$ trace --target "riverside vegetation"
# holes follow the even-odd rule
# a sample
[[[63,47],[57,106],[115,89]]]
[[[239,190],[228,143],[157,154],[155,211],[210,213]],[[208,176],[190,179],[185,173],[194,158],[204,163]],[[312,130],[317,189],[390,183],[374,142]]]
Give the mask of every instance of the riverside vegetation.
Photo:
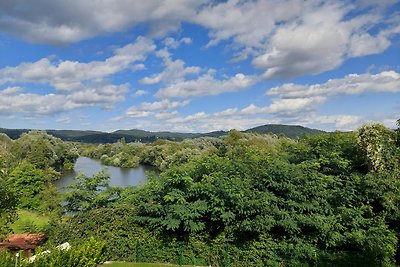
[[[67,253],[57,252],[40,258],[32,264],[22,261],[22,266],[93,266],[106,260],[141,262],[159,262],[181,264],[223,266],[394,266],[400,264],[400,130],[391,130],[379,124],[370,124],[350,133],[328,133],[296,139],[289,139],[282,136],[243,133],[233,130],[221,138],[205,137],[177,142],[158,140],[151,144],[127,143],[122,139],[116,143],[99,145],[64,142],[43,132],[30,132],[13,141],[4,135],[0,135],[0,235],[7,235],[20,210],[28,210],[48,217],[48,224],[43,229],[50,238],[42,249],[51,248],[68,240],[74,249]],[[135,187],[117,188],[108,186],[108,176],[102,172],[90,177],[83,176],[62,196],[52,184],[63,170],[71,169],[78,155],[100,159],[106,164],[124,167],[133,167],[140,163],[155,166],[160,172],[159,177],[149,175],[147,183]],[[11,256],[4,252],[0,257],[0,263],[6,266],[14,266]],[[85,259],[77,263],[76,258]]]

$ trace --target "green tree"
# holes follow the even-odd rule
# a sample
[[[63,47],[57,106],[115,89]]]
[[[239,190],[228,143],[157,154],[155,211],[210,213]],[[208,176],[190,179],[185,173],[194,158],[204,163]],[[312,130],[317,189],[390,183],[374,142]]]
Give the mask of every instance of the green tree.
[[[24,134],[12,143],[12,152],[17,160],[20,161],[24,160],[34,165],[38,168],[43,170],[51,167],[57,171],[70,170],[78,156],[77,150],[75,149],[73,144],[63,142],[62,140],[49,135],[45,132],[41,131],[31,131],[31,132]]]
[[[22,162],[10,173],[9,178],[9,183],[13,185],[19,197],[20,201],[19,207],[23,208],[39,210],[42,203],[42,193],[45,188],[47,182],[43,171],[37,168],[33,164],[26,162]]]
[[[362,126],[358,131],[358,143],[360,147],[365,154],[367,160],[367,164],[370,170],[376,171],[389,170],[393,170],[399,167],[399,158],[396,152],[396,145],[395,147],[396,137],[395,132],[385,127],[384,125],[375,123],[377,124],[367,124]]]
[[[18,203],[18,199],[15,193],[12,188],[8,182],[5,178],[5,170],[3,166],[3,160],[0,156],[0,241],[4,234],[8,233],[9,229],[8,227],[10,223],[12,223],[17,217],[16,208]]]
[[[83,174],[81,174],[76,177],[77,181],[78,182],[68,186],[68,191],[64,194],[65,205],[64,207],[67,212],[83,212],[103,207],[107,207],[114,202],[119,198],[121,189],[119,188],[109,186],[109,175],[102,171],[93,176],[89,177]]]

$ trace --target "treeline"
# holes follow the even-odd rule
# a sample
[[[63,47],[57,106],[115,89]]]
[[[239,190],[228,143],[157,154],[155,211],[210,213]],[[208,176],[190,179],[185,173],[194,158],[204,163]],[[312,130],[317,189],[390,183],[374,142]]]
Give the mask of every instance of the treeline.
[[[8,231],[8,226],[10,222],[16,219],[15,210],[19,208],[39,211],[42,212],[49,212],[59,209],[59,195],[53,183],[56,180],[60,178],[61,172],[72,169],[78,156],[78,151],[75,145],[66,142],[40,131],[32,131],[22,135],[18,140],[12,140],[4,134],[0,134],[0,185],[1,191],[0,198],[0,236]]]
[[[156,167],[159,171],[163,171],[174,165],[179,165],[187,162],[192,159],[202,155],[209,155],[215,153],[223,143],[222,139],[211,137],[203,137],[194,139],[188,139],[181,142],[176,142],[160,139],[150,144],[136,143],[126,143],[124,138],[113,144],[102,144],[98,145],[88,144],[80,144],[79,149],[80,155],[101,160],[102,164],[127,168],[137,167],[140,164],[148,165]]]
[[[47,133],[64,141],[90,143],[100,144],[109,143],[114,143],[123,138],[128,142],[152,143],[159,139],[174,141],[182,141],[186,139],[191,139],[203,137],[220,137],[226,135],[227,131],[217,131],[205,133],[190,133],[168,132],[153,132],[135,129],[129,130],[118,130],[110,133],[97,131],[67,130],[57,130],[47,129]],[[265,134],[270,133],[278,135],[280,134],[290,138],[296,138],[323,133],[323,131],[308,128],[300,126],[292,125],[269,124],[245,130],[244,132],[249,133],[256,133]],[[12,139],[18,139],[22,134],[27,133],[32,130],[26,129],[10,129],[0,128],[0,133],[5,133]]]
[[[363,126],[357,132],[326,134],[294,140],[266,135],[253,135],[232,131],[226,136],[219,139],[209,138],[178,143],[162,141],[147,146],[121,143],[97,147],[92,153],[114,157],[123,151],[127,154],[130,148],[141,162],[152,164],[163,170],[159,178],[153,177],[144,185],[109,193],[107,198],[104,192],[100,194],[96,188],[92,190],[91,199],[80,202],[70,198],[75,216],[53,228],[51,237],[58,242],[69,240],[78,241],[92,235],[107,241],[105,251],[109,259],[118,260],[221,266],[392,266],[399,264],[400,186],[400,164],[399,133],[377,124]],[[86,189],[80,186],[76,196],[83,195]]]
[[[124,188],[109,187],[107,174],[100,173],[92,177],[80,176],[78,180],[63,197],[62,215],[51,222],[48,232],[50,244],[58,244],[67,241],[78,246],[92,236],[104,244],[101,255],[104,259],[143,262],[158,262],[214,266],[394,266],[400,263],[399,237],[400,233],[400,130],[391,130],[378,123],[362,126],[357,132],[324,134],[293,140],[281,136],[252,134],[233,131],[220,138],[207,137],[179,142],[159,140],[151,144],[126,143],[123,139],[114,144],[90,145],[80,145],[79,152],[84,155],[100,159],[106,163],[118,166],[134,166],[139,163],[153,165],[161,171],[159,177],[150,176],[147,183],[139,186]]]

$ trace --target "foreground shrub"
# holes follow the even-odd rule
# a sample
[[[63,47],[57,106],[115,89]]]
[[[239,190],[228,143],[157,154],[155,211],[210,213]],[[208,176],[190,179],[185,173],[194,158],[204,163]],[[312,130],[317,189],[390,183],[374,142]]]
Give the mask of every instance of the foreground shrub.
[[[104,248],[105,242],[90,238],[89,240],[78,245],[73,246],[67,251],[60,250],[54,247],[48,249],[52,252],[47,253],[45,248],[36,249],[36,259],[31,263],[27,257],[20,259],[18,266],[23,267],[94,267],[105,261],[104,252]],[[0,256],[0,266],[8,267],[14,266],[15,262],[15,258],[10,254],[4,251]]]

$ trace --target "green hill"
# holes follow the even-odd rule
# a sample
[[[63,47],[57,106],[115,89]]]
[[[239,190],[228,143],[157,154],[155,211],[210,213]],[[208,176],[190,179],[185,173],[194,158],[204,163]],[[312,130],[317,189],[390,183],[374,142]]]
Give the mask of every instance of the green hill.
[[[227,134],[227,131],[217,131],[206,133],[183,133],[163,131],[159,132],[153,132],[136,129],[128,130],[118,130],[110,133],[97,131],[65,130],[44,130],[48,133],[65,141],[70,141],[90,143],[112,143],[116,142],[122,138],[124,138],[126,142],[139,142],[148,143],[153,142],[158,139],[165,139],[173,141],[180,141],[187,139],[202,137],[219,137]],[[272,133],[277,135],[282,134],[290,138],[294,138],[323,133],[323,131],[308,128],[301,126],[297,126],[274,124],[260,126],[246,130],[245,133],[256,133],[263,134]],[[10,138],[15,139],[19,138],[24,133],[30,131],[29,129],[10,129],[0,128],[0,132],[7,134]]]
[[[258,133],[263,134],[272,133],[277,135],[282,134],[289,138],[295,138],[302,137],[324,133],[324,131],[309,128],[297,125],[291,125],[271,124],[267,124],[269,125],[264,125],[249,129],[243,132],[250,133]]]

